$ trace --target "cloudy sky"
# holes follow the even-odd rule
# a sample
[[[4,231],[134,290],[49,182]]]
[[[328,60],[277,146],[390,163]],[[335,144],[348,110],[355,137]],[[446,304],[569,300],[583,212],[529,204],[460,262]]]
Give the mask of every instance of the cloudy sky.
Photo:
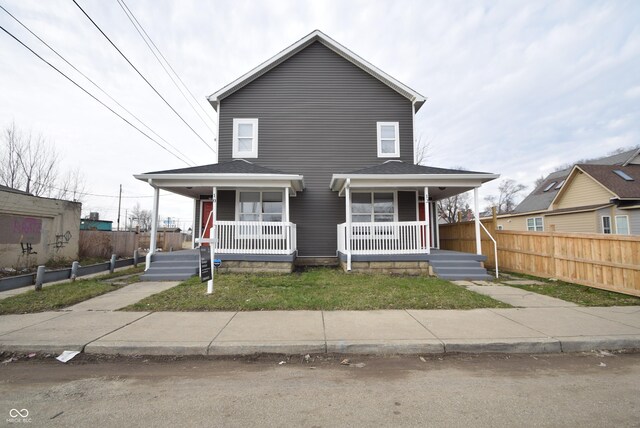
[[[484,1],[298,1],[195,1],[124,0],[207,113],[204,121],[180,95],[133,27],[116,0],[76,0],[204,140],[215,148],[215,114],[204,98],[317,28],[381,69],[429,98],[416,117],[416,136],[430,145],[428,164],[443,167],[462,166],[469,169],[499,173],[531,187],[535,179],[559,165],[581,158],[601,156],[615,149],[640,144],[640,1]],[[84,199],[83,212],[98,211],[102,218],[116,220],[118,185],[123,184],[122,216],[137,202],[150,209],[152,189],[131,176],[136,173],[182,167],[186,164],[165,152],[64,79],[4,33],[0,31],[0,128],[5,129],[13,120],[20,128],[42,133],[61,155],[60,169],[80,167],[86,178],[88,195]],[[215,163],[216,155],[153,92],[70,0],[3,0],[2,5],[151,128],[197,164]],[[114,105],[1,10],[0,24],[110,105]],[[177,219],[184,228],[191,226],[192,203],[178,196],[161,197],[160,215]],[[495,184],[481,188],[481,197],[495,192]]]

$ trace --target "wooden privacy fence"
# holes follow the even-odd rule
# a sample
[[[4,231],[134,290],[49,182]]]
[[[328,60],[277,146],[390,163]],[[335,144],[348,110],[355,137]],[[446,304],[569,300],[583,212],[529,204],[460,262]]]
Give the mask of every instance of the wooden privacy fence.
[[[81,258],[90,257],[96,257],[108,259],[114,254],[119,257],[127,256],[131,256],[135,250],[139,248],[139,241],[138,236],[135,232],[123,231],[108,231],[86,230],[81,230],[79,240],[79,255]]]
[[[501,270],[517,272],[543,277],[553,278],[597,288],[633,295],[640,296],[640,237],[634,236],[545,232],[501,231],[495,230],[493,221],[490,219],[482,221],[498,243],[498,263]],[[475,253],[474,222],[465,222],[440,226],[441,236],[441,248]],[[494,267],[492,243],[483,231],[482,242],[482,253],[488,257],[487,266]]]
[[[180,232],[163,232],[157,232],[157,242],[156,247],[165,251],[175,251],[183,249],[183,244],[188,244],[188,248],[191,248],[190,242],[187,242],[187,235]],[[139,233],[139,247],[143,249],[148,249],[150,246],[150,232]]]

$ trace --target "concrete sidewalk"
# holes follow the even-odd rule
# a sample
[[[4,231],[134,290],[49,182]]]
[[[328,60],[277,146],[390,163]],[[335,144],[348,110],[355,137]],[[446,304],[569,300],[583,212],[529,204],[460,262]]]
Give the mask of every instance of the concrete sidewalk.
[[[458,310],[314,311],[208,312],[116,312],[72,311],[0,316],[0,351],[38,351],[56,353],[65,350],[81,350],[88,353],[135,355],[238,355],[267,352],[289,354],[322,353],[413,354],[456,352],[552,353],[598,350],[640,349],[640,306],[600,308],[570,307]]]

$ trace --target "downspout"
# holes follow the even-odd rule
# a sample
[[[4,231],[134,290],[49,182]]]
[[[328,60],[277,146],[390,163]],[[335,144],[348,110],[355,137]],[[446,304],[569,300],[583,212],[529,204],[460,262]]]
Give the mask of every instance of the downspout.
[[[351,217],[351,205],[350,201],[351,197],[350,192],[350,178],[347,178],[345,186],[345,194],[346,216],[346,228],[347,230],[345,240],[345,247],[347,259],[347,271],[351,271],[351,238],[352,234]]]

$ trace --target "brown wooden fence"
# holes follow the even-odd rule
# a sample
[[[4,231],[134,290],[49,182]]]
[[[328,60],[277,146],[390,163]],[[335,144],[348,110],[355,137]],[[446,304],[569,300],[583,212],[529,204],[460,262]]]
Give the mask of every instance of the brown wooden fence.
[[[132,256],[133,253],[139,246],[138,234],[134,232],[122,231],[108,231],[86,230],[81,230],[79,240],[79,257],[84,258],[89,257],[110,258],[113,253],[119,257]]]
[[[493,219],[482,221],[498,243],[498,261],[500,270],[518,272],[542,277],[553,278],[602,289],[633,295],[640,296],[640,237],[615,235],[546,232],[531,232],[495,230]],[[440,226],[440,248],[475,253],[474,222],[464,222]],[[488,257],[487,267],[495,267],[493,256],[493,244],[482,230],[482,253]]]

